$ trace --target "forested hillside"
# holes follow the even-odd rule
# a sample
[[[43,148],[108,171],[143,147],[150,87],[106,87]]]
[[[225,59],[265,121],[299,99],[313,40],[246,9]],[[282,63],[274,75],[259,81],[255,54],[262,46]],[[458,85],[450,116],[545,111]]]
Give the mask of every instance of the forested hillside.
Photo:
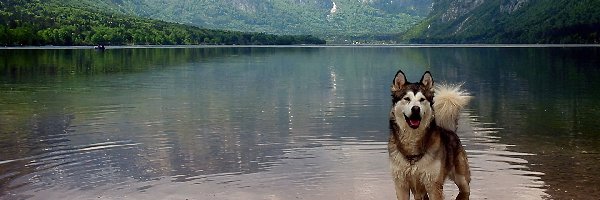
[[[310,35],[325,38],[336,43],[346,43],[354,40],[388,42],[425,43],[600,43],[600,1],[594,0],[444,0],[257,0],[47,0],[1,0],[0,5],[0,45],[84,45],[107,44],[116,45],[131,44],[321,44],[326,42]],[[275,34],[296,35],[300,36],[276,36]]]
[[[279,36],[262,33],[246,33],[234,31],[225,31],[205,29],[186,25],[128,16],[96,7],[86,7],[73,5],[66,1],[52,0],[43,1],[37,0],[2,0],[0,4],[0,45],[84,45],[107,44],[113,45],[152,44],[322,44],[326,42],[313,36]]]
[[[396,34],[404,31],[417,23],[427,15],[431,9],[431,0],[304,0],[173,0],[169,1],[159,0],[67,0],[63,2],[75,5],[89,7],[94,7],[117,13],[133,15],[179,23],[190,24],[205,28],[271,33],[276,34],[307,34],[334,39],[343,36],[376,36]]]
[[[540,43],[591,43],[596,44],[600,43],[600,1],[596,0],[507,0],[434,0],[434,5],[430,16],[404,34],[401,39],[413,43]]]

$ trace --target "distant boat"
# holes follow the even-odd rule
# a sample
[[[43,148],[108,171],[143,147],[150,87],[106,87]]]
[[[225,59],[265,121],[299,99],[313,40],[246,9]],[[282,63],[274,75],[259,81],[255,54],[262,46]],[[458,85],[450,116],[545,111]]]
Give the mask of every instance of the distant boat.
[[[98,45],[93,48],[100,51],[104,51],[105,50],[105,46],[103,45]]]

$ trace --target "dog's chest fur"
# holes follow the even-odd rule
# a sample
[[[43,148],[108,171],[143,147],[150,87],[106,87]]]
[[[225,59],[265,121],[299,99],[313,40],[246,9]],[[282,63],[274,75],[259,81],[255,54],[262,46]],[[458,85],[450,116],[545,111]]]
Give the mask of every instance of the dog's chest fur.
[[[438,151],[443,151],[440,141],[439,132],[428,128],[424,130],[415,129],[399,130],[391,135],[389,140],[388,147],[392,172],[395,177],[406,180],[413,183],[420,182],[420,177],[438,177],[442,171],[444,159],[439,157],[445,154]],[[409,157],[414,155],[418,155],[416,160],[411,160]]]

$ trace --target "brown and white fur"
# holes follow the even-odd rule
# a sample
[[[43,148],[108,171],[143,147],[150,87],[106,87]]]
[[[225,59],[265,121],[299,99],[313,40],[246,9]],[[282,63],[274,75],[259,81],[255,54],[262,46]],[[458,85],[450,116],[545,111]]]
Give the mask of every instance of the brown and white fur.
[[[460,191],[456,199],[469,199],[470,189],[470,172],[466,153],[456,133],[457,122],[460,110],[468,103],[470,97],[460,91],[458,86],[445,86],[434,88],[434,82],[430,72],[426,71],[418,83],[409,83],[401,70],[396,73],[391,89],[392,97],[392,108],[390,114],[390,136],[388,146],[391,168],[396,191],[397,199],[409,200],[411,192],[416,200],[427,199],[439,200],[443,199],[443,189],[444,181],[448,178],[456,184]]]

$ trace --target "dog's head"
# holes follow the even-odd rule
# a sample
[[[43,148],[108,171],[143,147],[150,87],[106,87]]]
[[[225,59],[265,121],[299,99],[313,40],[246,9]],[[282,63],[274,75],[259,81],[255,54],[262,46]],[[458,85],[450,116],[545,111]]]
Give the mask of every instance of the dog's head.
[[[430,123],[433,118],[433,112],[432,105],[434,93],[433,88],[433,79],[429,71],[425,72],[420,81],[416,83],[412,83],[408,82],[404,73],[400,69],[396,74],[391,88],[392,98],[392,113],[398,126],[404,129],[408,127],[412,129],[425,129]]]

